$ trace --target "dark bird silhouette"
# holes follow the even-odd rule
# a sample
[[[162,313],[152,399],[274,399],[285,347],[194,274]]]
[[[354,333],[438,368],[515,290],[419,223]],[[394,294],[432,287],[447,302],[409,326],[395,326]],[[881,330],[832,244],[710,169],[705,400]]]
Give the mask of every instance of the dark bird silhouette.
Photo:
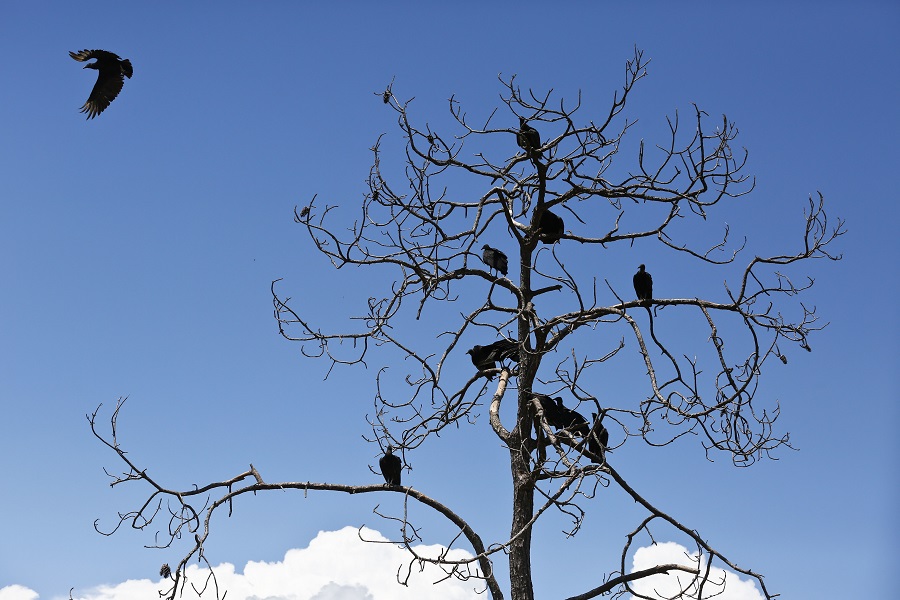
[[[476,345],[471,349],[467,351],[471,358],[473,364],[480,371],[497,368],[497,363],[505,359],[509,359],[515,362],[519,362],[518,343],[514,341],[504,339],[485,346]],[[487,380],[492,380],[494,375],[490,375]]]
[[[645,271],[645,264],[639,265],[638,271],[633,277],[633,284],[638,299],[648,304],[652,301],[652,278],[650,274]]]
[[[562,414],[560,412],[555,400],[549,396],[544,394],[532,394],[539,401],[543,414],[544,418],[549,426],[556,429],[560,429],[565,427]]]
[[[591,430],[588,442],[588,448],[590,452],[600,457],[605,463],[605,452],[608,447],[609,433],[605,426],[602,423],[603,414],[599,419],[597,413],[592,413],[594,424]]]
[[[492,269],[497,271],[505,276],[508,272],[508,258],[503,252],[490,246],[485,244],[483,247],[482,259],[484,263]]]
[[[390,97],[391,93],[389,89],[386,89],[383,93],[382,95],[383,103],[386,104],[390,101]]]
[[[564,406],[561,397],[557,397],[553,400],[556,402],[558,411],[560,416],[559,419],[560,428],[565,429],[572,433],[576,433],[582,436],[586,436],[590,431],[590,426],[587,420],[581,414],[574,410]]]
[[[524,117],[520,117],[520,128],[517,134],[517,144],[528,153],[533,153],[536,158],[542,158],[542,153],[539,149],[541,145],[540,136],[539,132],[528,124]]]
[[[554,244],[560,240],[564,232],[564,223],[562,218],[546,209],[541,215],[539,222],[539,231],[538,236],[540,241],[547,244]]]
[[[393,447],[388,444],[385,454],[379,459],[379,467],[387,485],[401,485],[401,474],[402,466],[400,457],[393,455]]]
[[[161,577],[166,578],[170,578],[171,574],[171,570],[168,564],[164,563],[161,568],[159,573]]]
[[[124,77],[132,78],[133,72],[132,65],[128,59],[120,59],[116,54],[102,50],[83,50],[79,52],[69,52],[70,57],[80,62],[96,59],[93,63],[87,64],[83,67],[98,70],[98,78],[87,100],[81,108],[81,113],[87,113],[87,119],[92,119],[104,111],[123,89]]]

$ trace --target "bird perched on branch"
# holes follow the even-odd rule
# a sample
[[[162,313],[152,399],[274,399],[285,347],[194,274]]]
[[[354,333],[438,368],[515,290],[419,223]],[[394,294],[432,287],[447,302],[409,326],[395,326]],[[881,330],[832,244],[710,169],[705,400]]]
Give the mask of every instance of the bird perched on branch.
[[[640,264],[638,270],[638,271],[633,277],[633,284],[638,299],[644,302],[648,307],[652,300],[652,278],[650,274],[645,271],[645,264]]]
[[[515,362],[519,362],[518,342],[503,339],[486,346],[477,345],[467,351],[471,358],[473,364],[480,371],[497,368],[497,363],[505,359],[509,359]],[[489,375],[487,380],[492,380],[494,375]]]
[[[387,485],[401,485],[401,474],[402,466],[400,458],[394,455],[392,446],[388,444],[385,454],[379,459],[379,467]]]
[[[590,426],[588,422],[581,414],[574,410],[564,406],[561,397],[557,397],[553,400],[556,402],[561,426],[560,428],[565,429],[572,433],[576,433],[582,436],[586,436],[590,431]]]
[[[542,153],[539,148],[541,147],[540,135],[538,131],[529,125],[524,117],[520,117],[520,128],[517,134],[517,144],[528,153],[533,155],[538,158],[542,158]]]
[[[554,244],[560,240],[564,232],[564,223],[562,218],[546,209],[541,215],[539,222],[539,231],[538,236],[540,241],[547,244]]]
[[[544,418],[549,426],[558,429],[563,428],[564,426],[561,413],[559,411],[556,401],[546,394],[535,394],[532,395],[538,400],[542,410]]]
[[[124,77],[132,78],[133,72],[132,65],[128,59],[122,59],[114,53],[103,50],[83,50],[79,52],[69,52],[70,57],[79,62],[83,62],[96,59],[93,63],[86,64],[83,68],[94,69],[98,71],[98,78],[87,100],[82,107],[80,112],[87,113],[87,119],[92,119],[104,111],[123,89]]]
[[[170,578],[171,576],[171,570],[168,564],[169,563],[164,563],[160,569],[159,573],[161,577],[166,578]]]
[[[482,259],[484,263],[492,269],[497,271],[505,276],[508,272],[508,257],[501,251],[486,244],[483,247]]]
[[[588,448],[590,452],[600,457],[605,461],[605,452],[608,447],[609,433],[605,426],[602,424],[603,414],[600,415],[599,420],[597,413],[592,413],[594,424],[591,430],[588,441]]]

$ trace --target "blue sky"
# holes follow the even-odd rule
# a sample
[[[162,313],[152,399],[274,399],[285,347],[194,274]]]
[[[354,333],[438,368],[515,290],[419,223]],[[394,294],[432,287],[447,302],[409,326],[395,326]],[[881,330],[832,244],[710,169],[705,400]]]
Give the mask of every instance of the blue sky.
[[[733,218],[754,248],[795,248],[808,196],[823,192],[830,214],[846,219],[849,232],[839,242],[844,261],[808,265],[817,282],[807,299],[831,326],[812,339],[813,353],[791,352],[789,365],[764,373],[762,392],[782,402],[781,426],[798,449],[747,469],[732,469],[727,459],[709,463],[696,440],[652,451],[633,443],[617,457],[630,482],[741,565],[765,574],[768,587],[786,598],[832,597],[836,571],[851,573],[855,597],[885,597],[896,539],[898,488],[898,319],[885,301],[899,294],[896,184],[900,94],[900,9],[890,2],[761,3],[750,9],[735,3],[462,3],[296,3],[98,4],[7,3],[0,21],[2,131],[0,158],[0,460],[4,476],[0,498],[0,587],[21,584],[47,599],[155,575],[162,562],[176,562],[177,553],[142,548],[152,539],[128,530],[107,538],[93,532],[139,502],[139,489],[110,488],[102,469],[120,470],[114,456],[92,437],[84,417],[102,402],[105,417],[119,396],[130,396],[119,430],[131,457],[174,487],[234,476],[253,462],[268,480],[370,482],[379,449],[364,442],[377,369],[347,369],[324,381],[327,364],[306,359],[277,333],[268,286],[275,279],[325,323],[338,323],[363,307],[378,277],[329,267],[292,221],[292,208],[314,195],[351,208],[362,198],[374,141],[384,131],[400,147],[394,116],[376,95],[393,79],[395,95],[410,99],[419,122],[447,123],[447,99],[453,94],[473,114],[486,114],[500,103],[498,74],[517,74],[520,85],[572,97],[581,89],[586,104],[604,111],[636,44],[653,60],[628,109],[648,141],[665,134],[665,116],[697,104],[712,115],[726,114],[737,123],[758,188]],[[287,494],[244,499],[232,519],[220,519],[208,552],[211,562],[279,561],[323,532],[364,524],[389,536],[395,532],[371,510],[382,499]],[[442,438],[415,456],[412,484],[449,503],[496,540],[509,528],[506,454],[483,421]],[[611,493],[598,501],[582,535],[568,541],[559,531],[566,523],[551,517],[536,535],[535,580],[539,597],[584,592],[612,568],[623,539],[608,524],[632,509]],[[66,52],[99,47],[131,59],[135,74],[108,110],[89,123],[77,112],[95,81]],[[685,287],[684,273],[653,269],[657,294]],[[621,266],[603,267],[626,286],[636,261],[627,256]],[[437,544],[445,527],[423,515]]]

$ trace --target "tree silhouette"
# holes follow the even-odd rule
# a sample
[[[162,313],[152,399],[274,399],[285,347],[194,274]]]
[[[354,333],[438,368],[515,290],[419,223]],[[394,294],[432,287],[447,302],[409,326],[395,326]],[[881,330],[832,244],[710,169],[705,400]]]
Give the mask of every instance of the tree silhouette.
[[[312,199],[294,215],[316,249],[338,269],[350,265],[391,273],[390,284],[342,331],[325,330],[272,284],[274,311],[282,337],[299,344],[303,354],[330,362],[328,371],[386,356],[403,358],[376,372],[370,443],[399,451],[405,464],[437,434],[460,435],[464,428],[485,426],[478,418],[487,402],[489,427],[508,452],[512,478],[509,537],[486,543],[460,514],[414,487],[330,482],[266,482],[255,466],[232,478],[185,490],[166,489],[127,457],[116,436],[117,405],[111,420],[111,436],[99,432],[96,410],[89,418],[93,432],[129,466],[125,475],[113,475],[113,485],[138,480],[152,487],[146,504],[120,517],[120,522],[142,530],[159,518],[168,518],[168,535],[161,547],[188,531],[196,535],[196,546],[173,567],[168,599],[186,586],[185,567],[191,559],[206,561],[205,543],[215,511],[242,494],[288,489],[356,493],[399,493],[452,522],[475,556],[467,561],[415,554],[418,531],[407,515],[384,515],[400,524],[397,541],[410,551],[410,565],[426,562],[441,566],[450,577],[481,580],[493,600],[505,597],[494,571],[507,555],[511,599],[532,600],[532,531],[543,515],[555,510],[570,518],[569,536],[579,533],[591,498],[603,487],[616,487],[642,507],[645,515],[624,538],[620,564],[603,566],[606,576],[574,599],[588,599],[610,592],[646,598],[631,585],[658,573],[682,573],[680,598],[704,598],[722,588],[711,568],[717,565],[755,579],[766,598],[774,598],[759,574],[739,566],[704,540],[695,525],[684,524],[644,497],[615,466],[615,454],[640,441],[659,448],[686,436],[698,437],[707,456],[726,455],[738,466],[750,465],[790,442],[776,427],[780,406],[757,395],[759,379],[772,358],[788,361],[782,349],[794,344],[809,351],[808,335],[822,328],[814,309],[793,300],[814,282],[793,283],[788,266],[815,258],[840,259],[828,248],[843,232],[843,223],[828,224],[822,197],[809,201],[799,250],[752,257],[740,266],[747,241],[732,243],[728,226],[711,243],[698,242],[684,224],[703,228],[718,207],[752,192],[755,182],[743,173],[747,153],[735,150],[736,126],[726,118],[712,119],[695,105],[685,127],[676,112],[663,142],[653,146],[628,140],[634,123],[622,114],[634,87],[646,74],[646,61],[638,49],[625,67],[625,83],[598,118],[580,104],[519,89],[515,77],[500,80],[502,105],[477,122],[451,97],[452,132],[413,123],[412,102],[399,100],[391,86],[375,95],[394,111],[406,148],[404,169],[383,168],[382,136],[378,140],[359,213],[348,227],[345,206]],[[684,561],[629,573],[626,563],[638,534],[653,535],[650,529],[667,529],[692,539],[697,555]],[[722,291],[709,300],[692,291],[683,298],[666,289],[660,266],[671,254],[683,264],[678,289],[689,289],[702,272],[733,276]],[[636,350],[642,374],[627,384],[636,394],[608,401],[601,383],[624,372],[615,363],[629,361],[624,349]],[[474,368],[465,350],[504,340],[515,343],[517,356],[506,353],[492,368]],[[643,262],[657,277],[652,301],[633,297],[631,277]],[[508,277],[482,262],[482,247],[488,241],[509,255],[513,270]],[[544,217],[551,209],[569,228],[552,233],[552,245],[542,244]],[[520,124],[526,122],[540,134],[541,152],[522,146]],[[677,321],[709,338],[700,348],[672,324]],[[212,571],[207,581],[194,585],[219,594]],[[562,418],[579,409],[595,420]],[[630,144],[637,156],[620,165]]]

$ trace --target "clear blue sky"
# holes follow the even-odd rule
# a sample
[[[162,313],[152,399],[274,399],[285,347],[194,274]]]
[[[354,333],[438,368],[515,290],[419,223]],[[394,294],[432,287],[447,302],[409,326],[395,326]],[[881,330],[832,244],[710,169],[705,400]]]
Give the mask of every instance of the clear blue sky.
[[[1,18],[0,153],[0,587],[18,583],[48,599],[128,579],[153,578],[161,562],[176,562],[177,553],[143,549],[150,538],[127,531],[105,538],[92,531],[95,518],[105,527],[138,501],[137,489],[110,489],[102,469],[121,470],[113,455],[92,437],[83,416],[102,402],[105,416],[118,396],[131,396],[119,432],[134,459],[174,487],[234,476],[253,462],[269,480],[369,482],[378,449],[364,442],[377,369],[344,371],[324,382],[325,364],[304,358],[276,333],[269,283],[283,276],[285,288],[331,324],[363,307],[371,280],[331,270],[292,221],[292,208],[313,196],[352,206],[362,197],[374,140],[383,132],[396,137],[395,116],[376,95],[393,77],[395,94],[409,98],[420,121],[446,121],[447,99],[453,94],[473,113],[485,114],[500,102],[497,74],[517,74],[520,85],[572,97],[578,90],[601,111],[621,83],[624,64],[636,44],[653,60],[630,109],[649,139],[664,135],[664,117],[695,103],[714,116],[724,113],[737,123],[758,184],[745,222],[734,223],[756,243],[795,249],[807,196],[822,191],[831,214],[847,219],[842,262],[810,265],[817,284],[807,299],[832,326],[812,339],[813,353],[792,353],[790,363],[764,376],[764,392],[782,401],[782,426],[799,450],[744,470],[706,461],[698,442],[625,457],[633,484],[740,564],[765,574],[768,587],[785,598],[886,597],[893,591],[893,558],[898,530],[898,318],[886,301],[898,296],[897,190],[900,89],[900,8],[888,1],[850,3],[643,3],[354,3],[152,3],[6,3]],[[289,494],[242,500],[232,520],[219,519],[208,553],[212,563],[280,560],[288,549],[306,547],[319,531],[363,524],[391,535],[394,531],[371,512],[376,499]],[[410,480],[500,537],[509,525],[506,455],[483,420],[421,451]],[[596,501],[597,514],[582,537],[566,541],[553,519],[540,532],[534,558],[538,596],[555,597],[553,569],[570,569],[561,593],[576,594],[596,585],[622,538],[603,533],[616,501]],[[135,74],[108,110],[89,123],[78,112],[95,80],[66,54],[84,48],[104,48],[131,59]],[[684,275],[653,271],[658,295]]]

